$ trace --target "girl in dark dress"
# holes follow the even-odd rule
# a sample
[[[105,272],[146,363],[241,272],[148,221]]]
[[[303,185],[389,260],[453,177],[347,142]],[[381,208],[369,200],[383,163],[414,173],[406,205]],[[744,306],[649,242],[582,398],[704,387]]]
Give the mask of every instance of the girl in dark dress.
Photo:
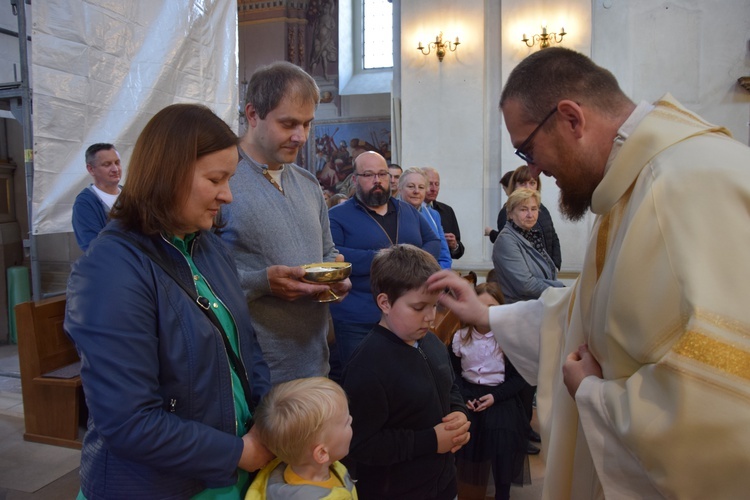
[[[457,378],[468,409],[472,435],[470,441],[456,455],[457,473],[459,484],[459,497],[467,499],[471,498],[484,499],[491,468],[495,485],[495,499],[509,499],[511,484],[521,485],[530,483],[529,467],[527,454],[529,419],[523,409],[519,394],[525,382],[502,352],[491,331],[482,331],[473,326],[468,326],[455,333],[452,343],[452,351]],[[484,283],[477,286],[476,291],[481,301],[490,306],[502,304],[504,299],[497,283]]]

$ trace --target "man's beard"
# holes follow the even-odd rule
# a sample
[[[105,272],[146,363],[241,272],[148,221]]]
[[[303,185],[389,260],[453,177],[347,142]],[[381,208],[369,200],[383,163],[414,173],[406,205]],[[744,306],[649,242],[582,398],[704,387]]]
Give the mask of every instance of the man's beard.
[[[362,203],[367,207],[374,208],[382,206],[386,204],[391,196],[390,191],[390,186],[386,187],[381,185],[374,186],[368,193],[357,183],[356,192],[357,196]]]
[[[578,159],[572,151],[565,149],[558,149],[557,153],[559,165],[556,177],[560,192],[559,207],[562,214],[565,218],[573,222],[580,221],[591,207],[593,193],[601,179],[596,179],[586,172],[590,172],[582,159]]]
[[[572,222],[580,221],[588,211],[591,205],[591,194],[567,192],[561,189],[559,201],[559,208],[564,217]]]

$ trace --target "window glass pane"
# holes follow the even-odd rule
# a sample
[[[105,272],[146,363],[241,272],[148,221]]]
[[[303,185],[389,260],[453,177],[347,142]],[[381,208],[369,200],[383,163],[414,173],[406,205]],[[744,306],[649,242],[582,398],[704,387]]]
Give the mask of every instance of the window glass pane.
[[[363,0],[363,68],[368,69],[393,67],[393,51],[392,4],[387,0]]]

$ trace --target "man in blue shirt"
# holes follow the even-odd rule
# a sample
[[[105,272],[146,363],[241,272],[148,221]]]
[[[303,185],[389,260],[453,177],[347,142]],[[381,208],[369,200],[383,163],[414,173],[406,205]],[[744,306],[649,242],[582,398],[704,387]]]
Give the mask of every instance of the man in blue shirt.
[[[85,252],[91,242],[106,225],[109,213],[121,190],[119,183],[122,175],[121,159],[113,144],[105,143],[97,143],[92,145],[85,151],[86,169],[93,179],[93,183],[81,191],[76,198],[73,207],[72,223],[77,243],[81,249]]]
[[[370,267],[373,259],[380,250],[398,243],[409,243],[425,250],[437,258],[440,252],[440,240],[427,221],[410,205],[391,196],[389,170],[384,156],[372,151],[361,153],[355,160],[353,176],[356,190],[355,196],[333,208],[329,212],[331,234],[336,248],[352,265],[351,279],[352,289],[346,299],[339,303],[332,304],[330,309],[333,321],[336,344],[343,367],[360,342],[380,319],[380,310],[373,299],[370,287]]]

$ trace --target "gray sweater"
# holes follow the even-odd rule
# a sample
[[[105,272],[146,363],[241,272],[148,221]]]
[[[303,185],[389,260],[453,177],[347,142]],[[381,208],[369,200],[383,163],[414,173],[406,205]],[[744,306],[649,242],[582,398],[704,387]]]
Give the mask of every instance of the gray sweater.
[[[274,265],[296,266],[323,261],[333,261],[338,253],[331,238],[327,208],[318,183],[312,174],[293,164],[284,164],[280,182],[284,190],[284,195],[262,175],[263,167],[250,158],[240,148],[240,161],[235,175],[230,182],[233,201],[222,208],[222,217],[225,227],[218,232],[233,251],[237,264],[240,281],[247,298],[253,324],[274,384],[301,377],[324,376],[328,374],[328,305],[305,298],[289,301],[272,296],[267,276],[267,267]]]

